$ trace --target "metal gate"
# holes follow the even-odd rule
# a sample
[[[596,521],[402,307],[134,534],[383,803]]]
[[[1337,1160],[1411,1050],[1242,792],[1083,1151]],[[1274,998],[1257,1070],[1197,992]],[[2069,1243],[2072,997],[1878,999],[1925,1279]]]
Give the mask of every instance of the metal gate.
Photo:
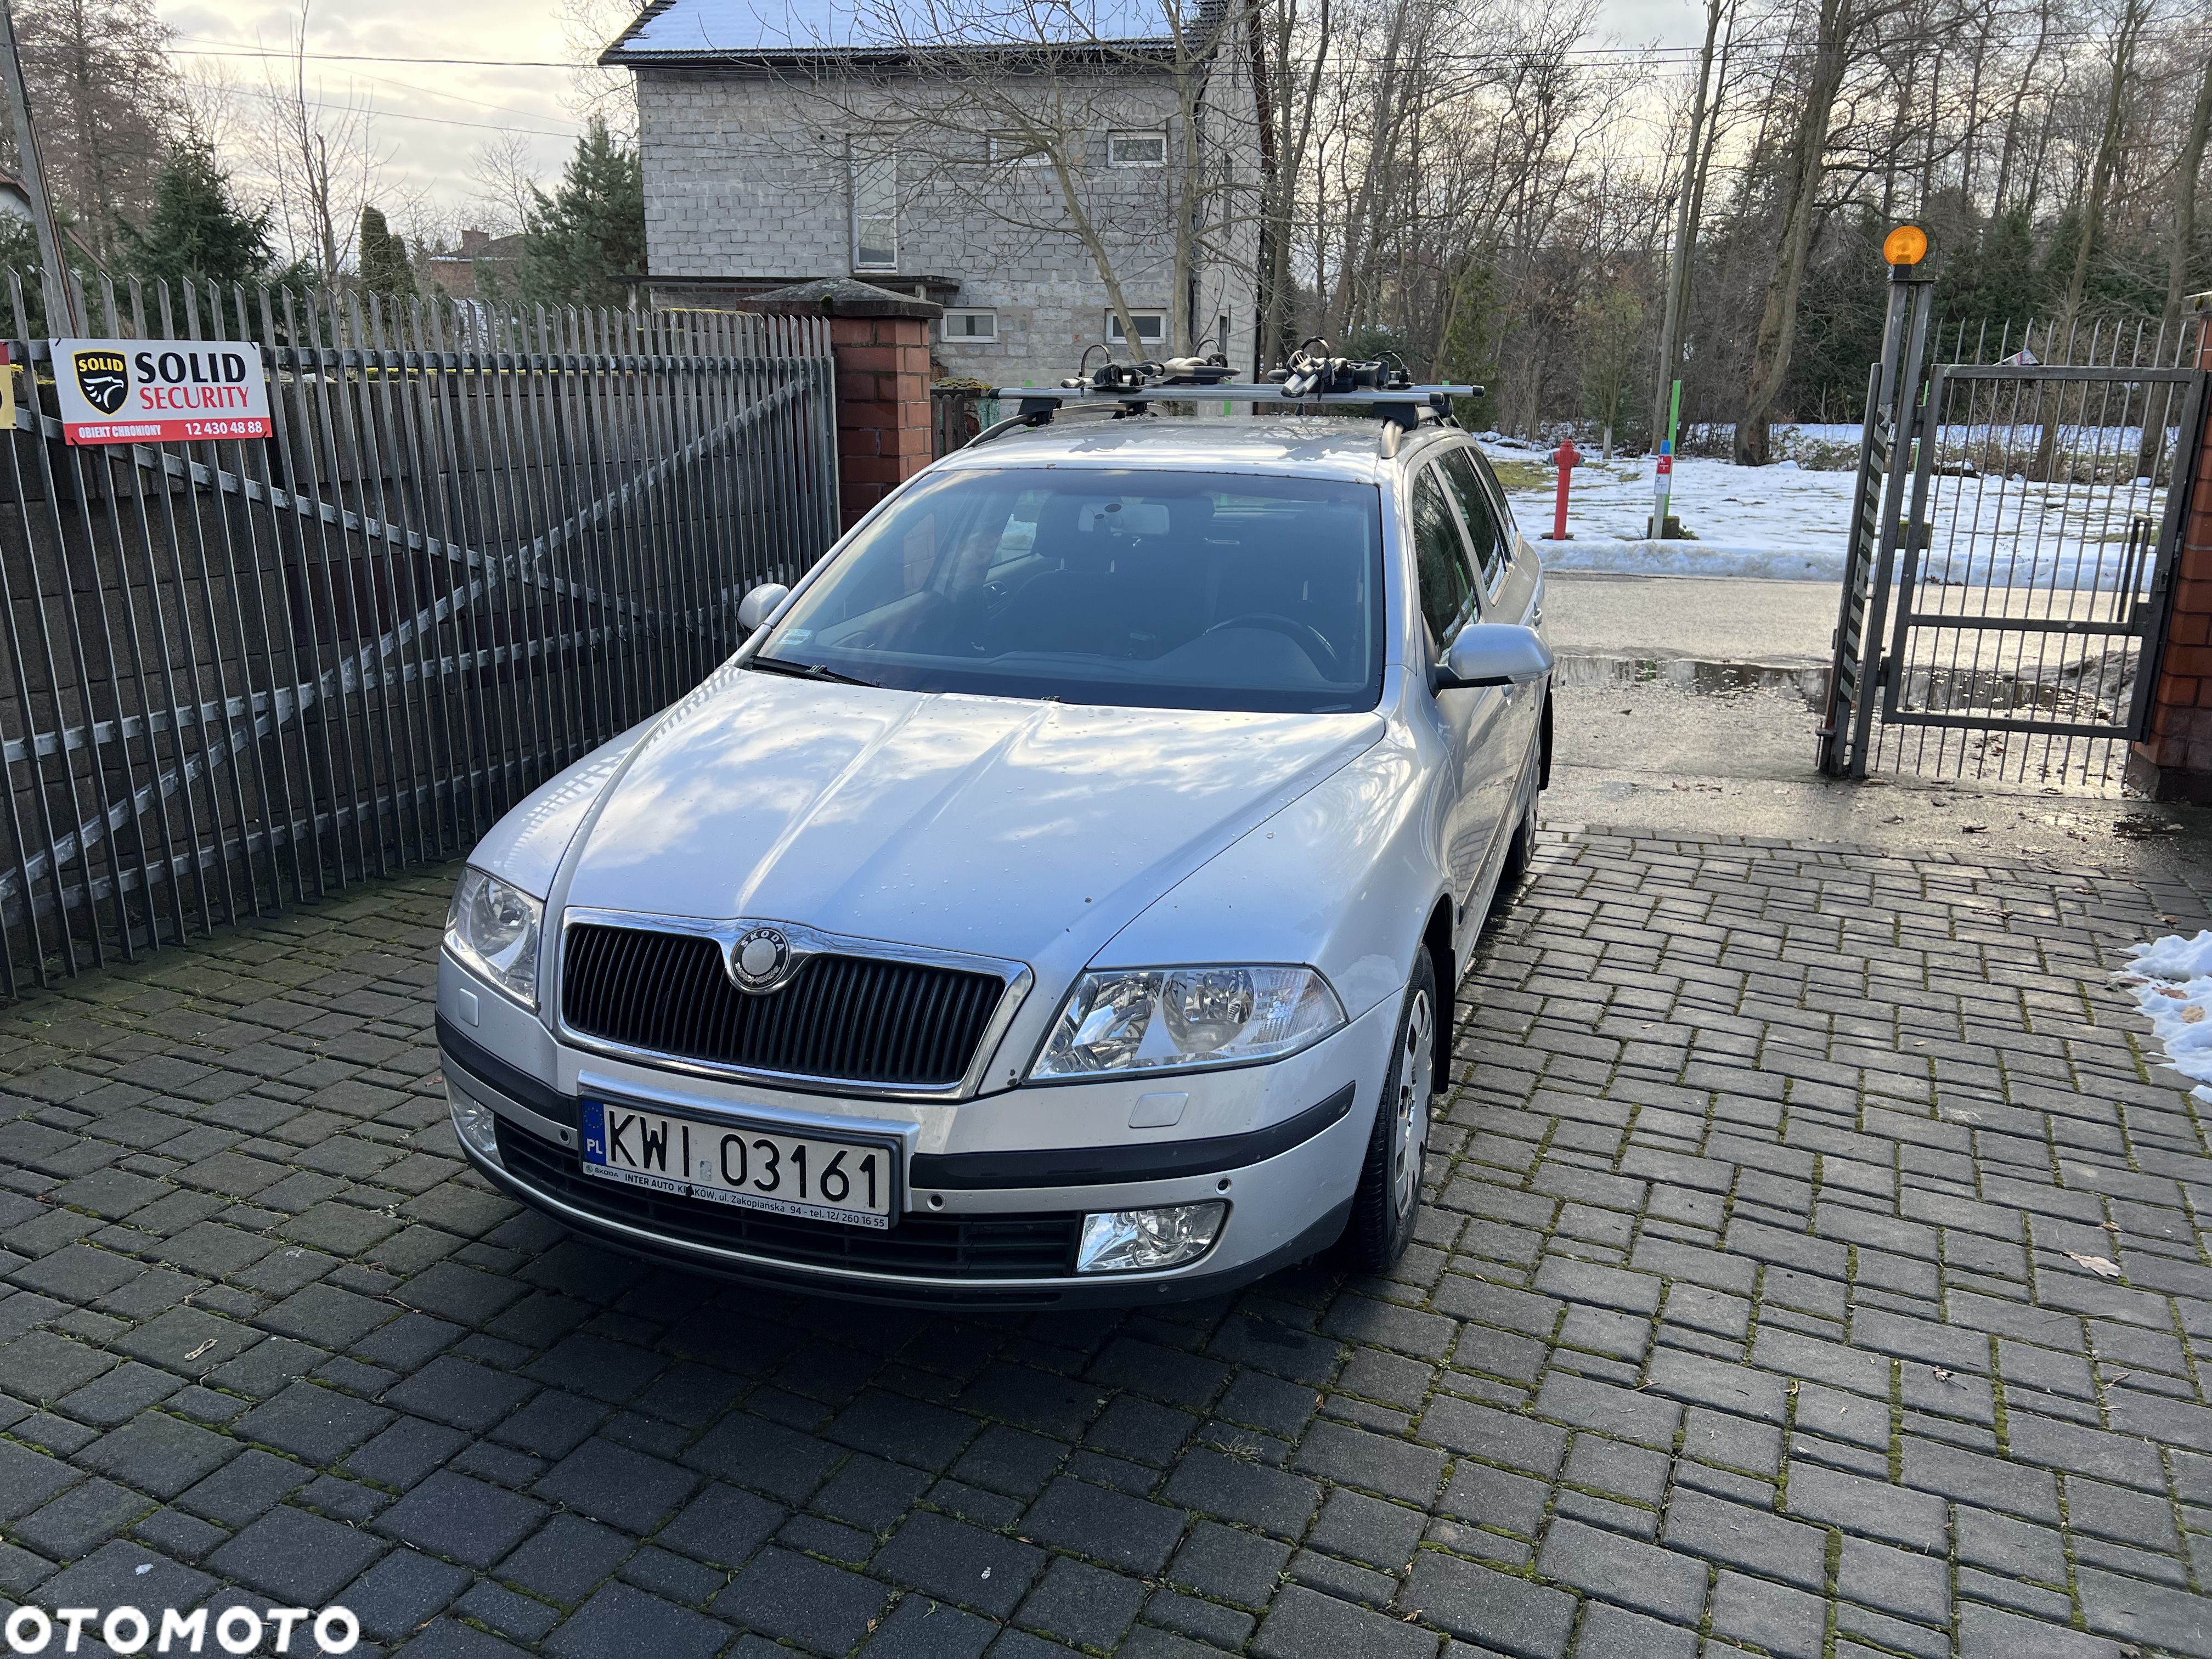
[[[535,785],[692,688],[740,642],[734,612],[747,586],[805,568],[837,534],[833,368],[826,323],[726,313],[507,313],[443,301],[392,306],[356,294],[204,288],[104,289],[81,310],[94,335],[261,342],[276,429],[270,439],[79,447],[63,443],[47,341],[30,338],[21,282],[12,295],[19,413],[0,457],[0,993],[143,951],[466,847]]]
[[[2207,374],[2194,368],[2194,337],[2160,340],[2149,328],[2091,327],[2061,341],[2048,330],[1937,338],[1948,358],[1922,370],[1926,284],[1911,282],[1892,315],[1902,322],[1895,350],[1875,373],[1856,526],[1821,749],[1822,770],[1857,777],[1876,769],[2055,788],[2117,788],[2130,740],[2143,730],[2171,595],[2172,566],[2204,421]],[[1884,375],[1894,374],[1886,419]]]

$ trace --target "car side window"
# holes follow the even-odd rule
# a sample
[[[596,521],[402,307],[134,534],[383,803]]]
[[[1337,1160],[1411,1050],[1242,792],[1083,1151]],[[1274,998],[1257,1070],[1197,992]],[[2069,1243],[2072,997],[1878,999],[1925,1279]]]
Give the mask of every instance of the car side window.
[[[1476,470],[1485,483],[1496,508],[1498,522],[1504,533],[1506,554],[1510,559],[1516,521],[1505,493],[1487,458],[1478,448],[1467,451]]]
[[[1496,515],[1491,496],[1475,467],[1475,453],[1466,447],[1455,447],[1441,459],[1440,470],[1460,510],[1484,584],[1485,594],[1495,593],[1510,557],[1510,543]]]
[[[1473,588],[1463,538],[1435,467],[1425,465],[1415,477],[1412,504],[1419,603],[1434,647],[1440,650],[1449,641],[1471,605]]]

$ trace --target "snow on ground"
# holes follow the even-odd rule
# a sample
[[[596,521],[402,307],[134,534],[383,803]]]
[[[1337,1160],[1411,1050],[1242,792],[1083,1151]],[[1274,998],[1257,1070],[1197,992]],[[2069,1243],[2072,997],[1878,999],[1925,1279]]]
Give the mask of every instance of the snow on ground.
[[[1572,473],[1567,543],[1540,542],[1548,568],[1641,574],[1743,576],[1833,582],[1842,580],[1854,472],[1809,471],[1787,462],[1763,468],[1741,468],[1723,460],[1685,457],[1674,462],[1672,511],[1697,539],[1651,541],[1647,535],[1653,500],[1653,461],[1649,458],[1603,462],[1588,458]],[[1482,445],[1495,462],[1520,463],[1509,470],[1507,494],[1522,531],[1533,537],[1547,537],[1553,526],[1556,473],[1547,465],[1542,484],[1516,484],[1510,477],[1546,453],[1486,436]]]
[[[2212,931],[2203,931],[2189,939],[2172,934],[2131,949],[2132,967],[2114,977],[2121,986],[2130,990],[2166,1050],[2166,1064],[2199,1084],[2192,1091],[2198,1099],[2212,1103]]]
[[[1840,581],[1844,570],[1855,471],[1806,469],[1787,459],[1763,468],[1744,468],[1716,458],[1676,458],[1670,508],[1692,539],[1655,541],[1649,538],[1655,463],[1651,458],[1583,460],[1573,472],[1566,543],[1550,542],[1557,475],[1545,449],[1492,433],[1480,435],[1484,448],[1503,469],[1509,497],[1523,532],[1540,539],[1546,563],[1559,569]],[[1924,579],[1945,585],[2064,591],[2139,588],[2146,577],[2142,556],[2163,507],[2163,493],[2146,480],[2033,482],[2001,472],[1977,473],[1963,466],[1936,473],[1924,515],[1929,531]],[[1856,428],[1806,428],[1797,429],[1826,441],[1856,441]],[[2106,441],[2104,453],[2131,453]]]

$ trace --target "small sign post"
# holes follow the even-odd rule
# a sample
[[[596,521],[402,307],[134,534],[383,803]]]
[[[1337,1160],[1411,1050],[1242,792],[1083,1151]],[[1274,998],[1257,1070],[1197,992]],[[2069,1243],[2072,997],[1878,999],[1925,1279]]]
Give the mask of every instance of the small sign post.
[[[1654,482],[1654,505],[1650,535],[1654,541],[1666,538],[1670,507],[1674,454],[1678,430],[1682,382],[1678,379],[1673,382],[1667,434],[1662,438]]]
[[[52,341],[55,379],[66,441],[77,445],[266,438],[273,429],[260,345],[249,342],[63,338]]]

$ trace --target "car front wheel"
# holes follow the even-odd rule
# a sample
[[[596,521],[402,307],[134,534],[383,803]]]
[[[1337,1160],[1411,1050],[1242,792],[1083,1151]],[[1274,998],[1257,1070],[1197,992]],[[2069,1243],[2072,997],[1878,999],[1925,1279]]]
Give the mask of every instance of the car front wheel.
[[[1412,1238],[1419,1206],[1441,1026],[1439,997],[1431,958],[1425,950],[1416,959],[1396,1030],[1392,1062],[1366,1152],[1344,1242],[1349,1263],[1359,1271],[1382,1273],[1396,1264]]]

